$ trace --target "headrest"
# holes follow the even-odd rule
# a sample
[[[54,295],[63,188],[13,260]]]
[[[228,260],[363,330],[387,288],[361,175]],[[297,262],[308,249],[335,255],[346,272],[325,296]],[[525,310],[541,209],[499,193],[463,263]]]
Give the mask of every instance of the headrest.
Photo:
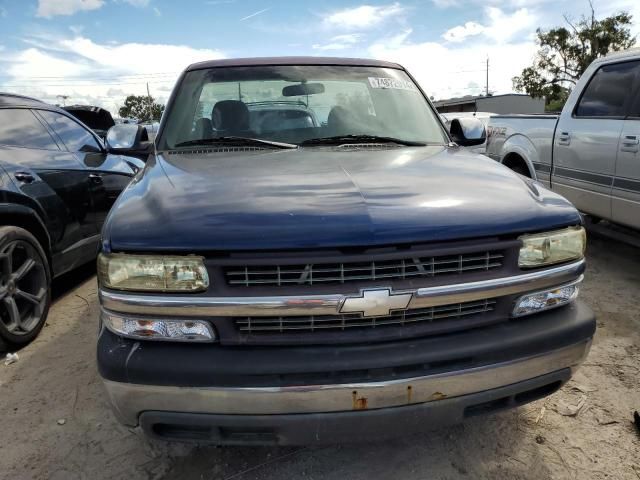
[[[212,117],[213,127],[217,130],[249,130],[249,112],[247,107],[243,102],[235,100],[224,100],[216,103],[213,108],[212,113]]]
[[[211,138],[213,131],[212,126],[212,122],[209,118],[203,117],[205,118],[198,118],[195,123],[195,138],[201,139],[204,138]]]
[[[336,130],[347,129],[353,125],[354,119],[352,113],[344,107],[340,106],[334,106],[330,111],[327,121],[328,128]]]

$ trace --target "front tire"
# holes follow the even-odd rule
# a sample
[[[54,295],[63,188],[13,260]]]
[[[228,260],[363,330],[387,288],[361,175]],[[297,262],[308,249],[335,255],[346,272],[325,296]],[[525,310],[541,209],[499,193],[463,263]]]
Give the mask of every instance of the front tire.
[[[528,168],[527,167],[524,163],[517,163],[508,167],[518,174],[519,174],[526,177],[531,178],[531,175]]]
[[[36,337],[46,322],[51,300],[51,280],[48,262],[44,250],[35,237],[22,228],[11,226],[1,226],[0,231],[0,344],[5,343],[10,348],[20,347],[29,343]]]

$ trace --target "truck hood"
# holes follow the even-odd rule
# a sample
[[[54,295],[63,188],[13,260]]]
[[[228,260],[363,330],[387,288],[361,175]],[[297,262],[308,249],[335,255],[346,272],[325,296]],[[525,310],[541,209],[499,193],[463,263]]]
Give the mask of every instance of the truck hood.
[[[515,174],[495,161],[451,147],[434,146],[367,150],[316,147],[294,150],[265,150],[250,152],[207,153],[203,152],[158,154],[123,193],[112,210],[104,229],[105,248],[114,251],[175,251],[256,250],[399,244],[494,236],[553,229],[581,222],[577,210],[565,199]]]

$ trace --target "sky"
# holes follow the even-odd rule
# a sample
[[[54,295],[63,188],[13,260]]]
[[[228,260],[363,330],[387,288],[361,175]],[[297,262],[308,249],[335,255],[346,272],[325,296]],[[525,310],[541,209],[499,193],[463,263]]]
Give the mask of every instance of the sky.
[[[201,0],[0,0],[0,91],[20,93],[55,103],[99,105],[115,112],[129,94],[146,94],[147,85],[152,96],[165,103],[180,72],[192,62],[221,58],[296,55],[364,57],[395,61],[405,66],[434,100],[484,93],[486,78],[486,60],[489,59],[489,90],[495,94],[513,92],[511,79],[532,62],[536,50],[534,41],[536,28],[549,28],[563,23],[563,13],[575,21],[589,10],[588,0],[416,0],[348,2],[333,1]],[[634,14],[633,34],[640,34],[640,0],[593,0],[598,18],[624,10]]]

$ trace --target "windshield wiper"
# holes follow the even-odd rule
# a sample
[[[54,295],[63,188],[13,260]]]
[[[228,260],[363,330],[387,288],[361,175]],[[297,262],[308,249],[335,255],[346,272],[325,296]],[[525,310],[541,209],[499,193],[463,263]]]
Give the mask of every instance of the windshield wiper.
[[[353,143],[395,143],[400,145],[413,146],[426,146],[426,143],[395,138],[391,137],[372,135],[366,135],[339,135],[327,137],[308,139],[299,145],[337,145]]]
[[[214,145],[243,146],[268,146],[283,149],[294,149],[299,147],[297,145],[254,138],[234,136],[223,136],[219,137],[207,138],[185,141],[175,145],[176,148],[181,147],[195,146]]]

